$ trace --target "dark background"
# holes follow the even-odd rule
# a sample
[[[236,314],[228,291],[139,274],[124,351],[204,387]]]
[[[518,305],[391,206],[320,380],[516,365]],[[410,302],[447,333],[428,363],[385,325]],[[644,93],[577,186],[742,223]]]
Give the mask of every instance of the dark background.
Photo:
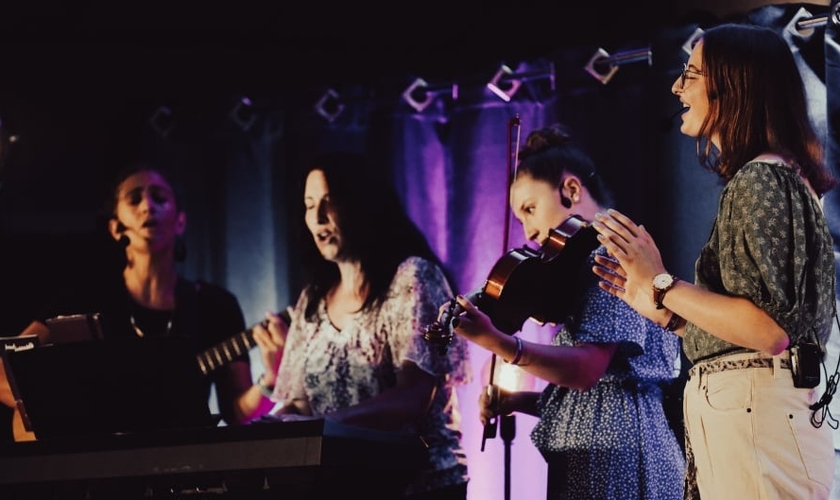
[[[0,315],[0,335],[16,334],[34,312],[25,309],[59,283],[85,283],[87,270],[102,259],[101,248],[89,235],[103,227],[92,215],[100,210],[112,169],[147,143],[149,111],[165,105],[190,122],[191,137],[176,138],[200,172],[190,175],[199,182],[218,175],[231,161],[222,149],[223,139],[212,141],[238,98],[245,96],[278,109],[306,103],[308,112],[326,88],[359,85],[371,92],[398,94],[417,76],[433,83],[476,81],[479,88],[506,62],[552,59],[561,48],[600,46],[612,51],[648,46],[656,33],[679,23],[721,20],[730,12],[748,9],[763,2],[666,1],[620,2],[524,2],[496,5],[474,2],[274,2],[250,0],[212,4],[193,1],[132,4],[85,2],[17,2],[0,8],[0,134],[18,136],[5,162],[0,161],[0,278],[6,291],[18,297],[7,314]],[[308,131],[310,123],[289,114],[284,125],[289,138],[298,129]],[[213,191],[200,210],[214,210]],[[618,78],[625,78],[640,68],[627,67]],[[578,82],[562,81],[558,83],[575,91]],[[288,140],[296,149],[314,146]],[[578,70],[587,85],[593,85],[592,79]]]
[[[0,14],[0,117],[3,134],[18,137],[0,168],[0,237],[5,241],[0,256],[0,279],[18,298],[15,312],[0,317],[0,335],[16,334],[34,313],[27,305],[43,301],[44,294],[64,282],[70,291],[89,280],[88,272],[103,258],[101,242],[89,237],[102,227],[92,215],[100,211],[113,169],[127,156],[147,147],[149,112],[163,105],[190,120],[196,143],[192,156],[209,177],[224,167],[219,145],[207,141],[241,95],[280,108],[301,102],[315,102],[326,88],[360,84],[374,92],[400,93],[416,76],[433,83],[478,80],[478,87],[498,70],[500,62],[532,60],[555,53],[559,47],[598,44],[606,48],[646,43],[649,32],[681,15],[673,2],[588,2],[577,6],[548,1],[499,5],[457,2],[387,3],[369,1],[326,4],[319,2],[270,2],[262,0],[216,4],[188,2],[125,4],[25,2],[4,6]],[[304,123],[289,123],[288,128],[309,126]],[[178,143],[190,143],[194,138],[178,138]]]
[[[642,2],[587,2],[577,6],[558,2],[529,2],[494,6],[472,2],[350,2],[342,3],[300,2],[296,4],[252,0],[211,6],[192,1],[157,7],[151,2],[135,7],[82,3],[70,6],[21,2],[6,9],[0,17],[0,35],[7,67],[19,69],[22,62],[32,63],[27,70],[5,72],[4,85],[18,82],[27,86],[56,87],[55,83],[88,85],[92,76],[113,87],[141,89],[145,95],[177,93],[186,89],[213,92],[232,90],[256,93],[304,88],[327,81],[334,83],[373,83],[412,72],[434,79],[446,79],[506,60],[544,56],[562,45],[611,42],[644,35],[648,30],[685,14],[676,3],[663,0]]]
[[[499,69],[499,63],[554,58],[560,49],[599,46],[612,51],[648,46],[654,35],[674,24],[720,20],[730,11],[744,10],[760,2],[667,1],[619,2],[525,2],[497,5],[474,2],[347,2],[343,3],[243,1],[212,4],[193,1],[129,5],[88,2],[17,2],[0,8],[0,136],[19,137],[0,166],[0,282],[15,299],[0,317],[0,335],[16,335],[36,312],[28,308],[62,285],[72,295],[78,286],[89,284],[89,270],[98,267],[107,236],[89,237],[105,226],[92,215],[100,212],[113,168],[149,142],[149,112],[163,105],[189,121],[191,137],[174,138],[199,172],[188,174],[193,183],[216,177],[234,160],[224,157],[223,138],[214,141],[237,99],[247,95],[257,105],[284,108],[307,103],[307,115],[313,115],[311,106],[327,88],[357,85],[377,94],[399,94],[416,76],[434,82],[476,82],[478,89]],[[222,210],[214,200],[216,186],[190,186],[189,191],[210,193],[198,210]],[[303,119],[288,115],[284,133],[291,138],[296,130],[309,131],[311,116]],[[223,270],[218,262],[195,262],[202,255],[192,252],[192,264]],[[223,219],[225,214],[196,214],[193,206],[190,212],[210,220]],[[294,162],[294,151],[286,151],[287,157],[277,165]],[[627,67],[618,78],[625,78],[640,68]],[[580,82],[560,81],[559,85],[574,89]],[[294,148],[314,147],[289,139]],[[578,69],[587,86],[594,83]],[[223,281],[220,275],[209,275],[210,280]]]
[[[668,91],[685,57],[672,41],[685,39],[693,22],[720,21],[726,14],[773,2],[686,0],[643,2],[586,2],[576,5],[564,2],[519,2],[493,6],[464,2],[341,3],[232,2],[213,5],[188,2],[122,4],[23,2],[0,7],[0,131],[20,137],[0,171],[0,318],[0,335],[16,335],[34,315],[34,307],[57,293],[72,302],[82,288],[96,286],[91,273],[102,267],[107,239],[93,214],[100,208],[111,169],[148,139],[148,113],[159,106],[172,107],[179,122],[165,142],[175,146],[179,162],[194,169],[185,172],[191,197],[188,264],[192,273],[236,290],[251,320],[267,308],[288,303],[286,276],[295,277],[294,256],[284,254],[287,244],[280,204],[240,203],[269,198],[262,186],[270,185],[282,202],[285,171],[295,166],[295,152],[317,147],[322,136],[353,143],[380,123],[362,118],[364,105],[351,106],[331,127],[311,107],[326,88],[335,88],[350,99],[353,83],[378,96],[397,96],[417,76],[434,82],[460,82],[464,95],[484,93],[484,85],[504,62],[552,60],[558,69],[555,107],[563,120],[582,125],[582,136],[592,138],[599,164],[614,165],[620,187],[643,208],[651,208],[651,228],[662,228],[669,257],[684,266],[676,274],[689,277],[697,246],[705,237],[705,221],[714,211],[715,190],[692,174],[681,177],[660,170],[656,142],[674,145],[667,162],[680,155],[679,146],[693,159],[693,145],[680,136],[668,119],[676,104]],[[613,52],[652,45],[654,64],[624,66],[608,87],[583,72],[583,64],[597,45]],[[458,166],[471,166],[472,149],[491,148],[495,130],[479,128],[491,119],[468,122],[462,117],[450,128],[440,127],[441,143],[459,145]],[[247,135],[233,129],[228,114],[236,98],[244,95],[277,111],[301,107],[302,113],[268,112]],[[482,247],[465,226],[451,241],[473,243],[451,259],[458,264],[477,259],[469,246]],[[469,403],[474,400],[468,391],[463,397],[468,439],[475,436]],[[520,108],[487,101],[487,109],[503,117]],[[498,474],[476,472],[476,487],[490,487]],[[495,463],[482,469],[482,454],[470,456],[476,471],[496,470]],[[251,154],[275,149],[284,156],[280,161]],[[370,147],[378,155],[392,144],[379,138]],[[524,426],[515,454],[529,450]],[[546,92],[543,80],[527,90],[534,96]],[[632,92],[638,87],[655,89],[655,96]],[[464,193],[470,192],[470,179],[463,178]],[[282,128],[268,119],[282,117]],[[0,406],[0,434],[5,427]],[[275,134],[266,142],[260,132]]]

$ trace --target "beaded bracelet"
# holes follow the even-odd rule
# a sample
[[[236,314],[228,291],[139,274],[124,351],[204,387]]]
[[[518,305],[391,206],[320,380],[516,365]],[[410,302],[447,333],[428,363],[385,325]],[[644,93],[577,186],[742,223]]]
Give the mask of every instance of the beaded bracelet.
[[[523,343],[520,337],[514,337],[516,344],[516,349],[514,358],[511,360],[506,362],[513,365],[518,365],[521,360],[523,353]]]

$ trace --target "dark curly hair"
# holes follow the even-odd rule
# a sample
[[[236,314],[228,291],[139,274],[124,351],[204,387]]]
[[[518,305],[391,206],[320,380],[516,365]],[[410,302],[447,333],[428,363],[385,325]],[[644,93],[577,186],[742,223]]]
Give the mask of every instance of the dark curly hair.
[[[530,132],[518,155],[519,162],[515,173],[514,180],[521,175],[528,175],[534,179],[546,182],[560,190],[564,174],[572,174],[579,178],[591,195],[602,206],[612,206],[613,197],[598,174],[593,159],[579,146],[573,140],[567,128],[559,123]]]

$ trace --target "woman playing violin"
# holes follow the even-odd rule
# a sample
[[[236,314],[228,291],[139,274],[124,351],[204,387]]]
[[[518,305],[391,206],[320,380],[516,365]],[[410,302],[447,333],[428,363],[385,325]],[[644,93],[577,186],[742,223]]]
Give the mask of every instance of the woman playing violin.
[[[663,410],[663,385],[671,381],[680,349],[675,337],[634,311],[622,301],[599,288],[596,280],[589,278],[568,319],[561,324],[550,346],[527,341],[500,331],[489,316],[461,295],[451,323],[454,332],[549,383],[542,392],[500,392],[498,397],[480,396],[481,418],[484,425],[496,416],[519,412],[539,417],[530,437],[548,463],[548,499],[682,499],[684,456]],[[574,214],[589,222],[609,204],[609,196],[595,171],[593,161],[575,144],[561,126],[532,131],[518,155],[519,162],[510,189],[510,205],[528,240],[544,243],[554,229]],[[594,254],[603,254],[606,250],[599,245],[580,267],[580,280],[587,279]],[[441,318],[448,313],[449,304],[440,306]]]

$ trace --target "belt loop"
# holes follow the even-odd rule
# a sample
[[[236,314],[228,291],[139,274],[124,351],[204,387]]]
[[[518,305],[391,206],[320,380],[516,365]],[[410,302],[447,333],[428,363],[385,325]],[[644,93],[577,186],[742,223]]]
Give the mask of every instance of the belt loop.
[[[773,365],[772,364],[774,378],[779,378],[779,376],[781,372],[781,357],[782,356],[778,355],[772,357],[772,361]]]

